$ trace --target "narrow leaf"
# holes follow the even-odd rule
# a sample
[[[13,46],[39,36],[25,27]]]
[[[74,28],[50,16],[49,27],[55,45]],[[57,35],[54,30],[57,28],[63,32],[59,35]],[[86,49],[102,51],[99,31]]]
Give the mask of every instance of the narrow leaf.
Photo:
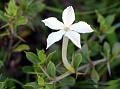
[[[54,55],[55,55],[56,51],[49,53],[47,57],[47,61],[50,61]]]
[[[31,49],[30,48],[28,45],[24,44],[22,44],[18,45],[15,49],[12,50],[15,52],[21,52],[27,50]]]
[[[115,57],[116,56],[120,53],[120,42],[119,44],[118,42],[114,44],[112,48],[112,53]]]
[[[98,74],[96,70],[94,69],[96,68],[92,68],[91,74],[91,78],[96,84],[99,80],[100,79]]]
[[[103,46],[103,50],[105,54],[105,55],[108,59],[110,55],[110,49],[111,51],[110,46],[106,41]]]
[[[51,77],[55,77],[56,73],[56,68],[54,64],[55,63],[53,63],[50,61],[47,66],[47,72]]]
[[[26,17],[22,16],[20,16],[19,18],[18,16],[16,23],[15,22],[16,27],[20,25],[24,25],[27,24],[27,20],[28,21]]]
[[[75,69],[77,69],[82,61],[82,55],[80,54],[76,54],[74,58],[73,64]]]
[[[27,59],[34,64],[38,64],[39,62],[37,55],[31,52],[25,52],[26,54]]]

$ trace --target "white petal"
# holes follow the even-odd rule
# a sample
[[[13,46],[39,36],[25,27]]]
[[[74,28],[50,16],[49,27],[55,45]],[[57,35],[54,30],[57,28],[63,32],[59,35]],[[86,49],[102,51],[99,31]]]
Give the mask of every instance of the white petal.
[[[93,30],[90,26],[90,25],[85,22],[81,21],[80,22],[73,24],[70,28],[70,29],[80,33],[88,33],[93,32]]]
[[[63,30],[59,30],[61,31],[53,32],[48,36],[47,41],[47,49],[53,44],[58,41],[62,39],[62,37],[65,33],[65,31]]]
[[[44,22],[46,26],[50,27],[49,28],[57,30],[62,29],[64,28],[64,24],[58,20],[56,19],[58,18],[53,17],[49,17],[51,18],[48,18],[44,20],[41,21]]]
[[[63,12],[62,17],[63,21],[66,26],[70,26],[74,21],[75,19],[75,15],[74,10],[72,6],[70,6],[66,8]]]
[[[67,36],[77,47],[81,48],[80,39],[80,34],[76,33],[78,32],[71,31],[67,31],[69,32],[66,32],[65,36]]]

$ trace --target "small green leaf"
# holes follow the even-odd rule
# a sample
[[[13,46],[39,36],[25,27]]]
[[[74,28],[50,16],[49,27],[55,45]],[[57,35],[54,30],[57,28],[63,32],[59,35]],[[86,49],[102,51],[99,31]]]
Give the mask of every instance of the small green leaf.
[[[119,89],[120,85],[119,86],[120,79],[115,79],[117,80],[111,80],[106,83],[108,86],[107,85],[105,89]]]
[[[109,35],[110,34],[114,32],[116,28],[114,27],[116,26],[112,26],[109,28],[110,29],[105,32],[105,33]]]
[[[119,44],[118,42],[114,44],[112,48],[112,55],[117,56],[120,52],[120,42]]]
[[[85,62],[85,63],[89,61],[90,57],[89,50],[88,49],[88,45],[86,44],[84,44],[81,49],[83,60],[84,58],[83,62]]]
[[[26,54],[27,59],[34,64],[38,64],[39,63],[39,59],[38,59],[37,55],[31,52],[25,52]]]
[[[107,29],[108,28],[107,25],[105,18],[97,11],[96,12],[98,19],[97,19],[100,24],[100,30],[103,32],[105,32]]]
[[[4,14],[4,12],[0,10],[0,20],[7,22],[8,20],[8,19]]]
[[[24,85],[25,89],[39,89],[39,85],[35,82],[31,82],[29,83],[28,83]]]
[[[96,84],[99,80],[100,79],[98,74],[96,70],[94,69],[96,68],[92,68],[91,74],[91,78]]]
[[[31,49],[30,48],[28,45],[24,44],[22,44],[18,45],[14,50],[13,48],[13,52],[21,52],[27,50]]]
[[[77,70],[77,69],[82,61],[82,55],[81,54],[77,54],[75,55],[73,61],[74,59],[73,64],[75,69]]]
[[[41,86],[45,86],[45,82],[43,78],[39,76],[38,79],[38,84]]]
[[[45,63],[46,59],[46,55],[44,50],[38,50],[37,48],[37,54],[41,64]]]
[[[16,28],[18,26],[27,24],[28,21],[26,17],[22,16],[20,16],[19,18],[18,16],[16,23],[15,22]]]
[[[22,72],[29,74],[35,73],[34,72],[34,68],[31,66],[26,66],[22,67]]]
[[[114,32],[107,34],[107,37],[106,37],[109,42],[109,43],[112,47],[114,43],[115,44],[118,40],[118,36],[117,38],[116,32]]]
[[[73,86],[75,83],[75,79],[72,77],[67,77],[62,80],[60,82],[62,86]]]
[[[16,16],[17,12],[17,7],[15,3],[15,0],[10,0],[9,4],[8,2],[8,7],[6,9],[6,13],[7,11],[6,15],[11,16]]]
[[[46,85],[45,88],[46,89],[50,89],[50,87]]]
[[[101,47],[99,43],[100,42],[94,41],[92,41],[89,45],[90,51],[90,55],[94,57],[94,56],[99,55],[101,51]],[[94,46],[93,47],[93,45],[94,45]]]
[[[103,48],[105,55],[104,56],[106,57],[107,61],[107,68],[110,76],[111,76],[111,72],[109,60],[110,58],[110,50],[111,52],[110,46],[106,41],[103,46]]]
[[[115,14],[110,14],[112,15],[109,15],[105,18],[107,23],[110,25],[112,25],[112,24],[115,19]]]
[[[6,80],[2,82],[0,82],[0,89],[5,89],[6,84]]]
[[[56,73],[56,68],[53,62],[50,61],[47,66],[47,72],[51,77],[55,77]]]
[[[103,46],[103,50],[105,54],[105,55],[108,59],[110,55],[110,49],[111,51],[110,46],[106,41]]]
[[[54,55],[55,55],[56,51],[52,51],[54,52],[49,53],[47,57],[47,61],[50,61]]]

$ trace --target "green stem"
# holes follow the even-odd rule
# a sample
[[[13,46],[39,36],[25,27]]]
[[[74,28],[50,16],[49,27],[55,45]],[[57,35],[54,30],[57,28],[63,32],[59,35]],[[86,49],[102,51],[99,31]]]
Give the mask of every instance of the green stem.
[[[50,81],[52,79],[47,73],[41,66],[39,66],[42,71],[47,77]]]
[[[8,24],[6,24],[2,26],[1,25],[0,29],[2,29],[10,25]]]
[[[12,24],[10,24],[9,27],[11,29],[8,29],[9,33],[9,38],[10,38],[9,42],[8,51],[7,59],[9,60],[12,54],[12,48],[14,35],[14,29]]]
[[[56,77],[54,81],[51,81],[47,84],[52,84],[59,81],[72,74],[74,74],[68,71],[63,74],[57,77]],[[92,60],[92,64],[95,66],[101,63],[104,63],[108,60],[104,59],[99,59],[101,60],[93,61]],[[79,67],[77,70],[78,71],[84,70],[86,68],[90,67],[90,66],[89,62],[88,64],[85,64]]]
[[[67,57],[67,48],[69,39],[68,38],[64,36],[63,38],[62,49],[62,60],[64,65],[67,70],[69,70],[69,71],[74,73],[75,71],[71,64],[68,62]]]

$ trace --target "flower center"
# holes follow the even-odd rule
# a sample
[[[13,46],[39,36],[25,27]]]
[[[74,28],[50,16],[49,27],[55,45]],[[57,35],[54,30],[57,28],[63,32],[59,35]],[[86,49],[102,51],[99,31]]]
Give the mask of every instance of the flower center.
[[[69,31],[70,30],[69,27],[65,27],[64,29],[65,31]]]

